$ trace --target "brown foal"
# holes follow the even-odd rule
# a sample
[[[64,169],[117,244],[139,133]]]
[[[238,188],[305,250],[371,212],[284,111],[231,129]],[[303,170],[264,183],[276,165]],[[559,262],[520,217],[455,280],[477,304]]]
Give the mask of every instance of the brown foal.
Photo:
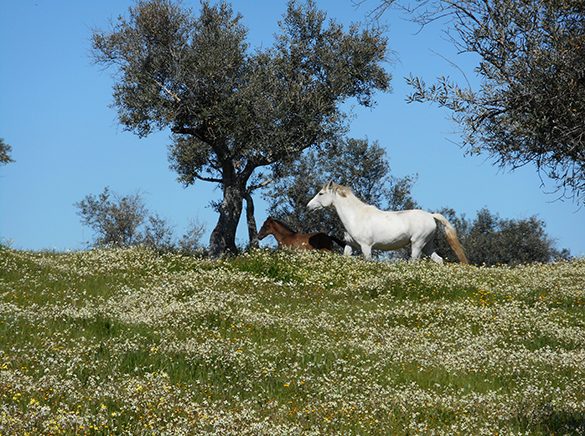
[[[299,233],[295,232],[282,222],[272,218],[268,217],[262,226],[258,234],[258,239],[261,240],[271,233],[274,236],[278,243],[279,248],[284,247],[296,248],[314,250],[332,250],[334,242],[342,247],[346,246],[344,242],[336,238],[321,232],[308,233]]]

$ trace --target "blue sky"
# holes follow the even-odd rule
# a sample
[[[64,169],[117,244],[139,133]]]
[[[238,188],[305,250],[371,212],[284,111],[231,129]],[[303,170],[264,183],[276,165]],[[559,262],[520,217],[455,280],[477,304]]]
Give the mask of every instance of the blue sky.
[[[79,1],[67,0],[20,0],[2,3],[0,7],[0,136],[13,147],[12,157],[17,162],[0,167],[0,239],[18,249],[81,249],[92,236],[91,231],[81,225],[74,204],[90,193],[98,194],[106,185],[119,194],[141,193],[149,209],[166,218],[180,236],[192,219],[204,223],[207,229],[206,240],[218,217],[207,205],[222,194],[213,185],[201,183],[185,188],[178,182],[167,161],[168,132],[159,132],[143,139],[123,130],[117,122],[115,109],[111,107],[113,72],[93,64],[90,55],[90,37],[93,29],[106,29],[111,20],[127,11],[132,2],[125,0]],[[472,219],[483,206],[505,218],[523,218],[536,215],[545,222],[550,236],[556,240],[558,248],[569,248],[574,255],[585,256],[585,210],[570,202],[555,201],[551,181],[540,179],[532,166],[511,172],[494,167],[487,156],[466,157],[458,145],[457,126],[450,121],[448,112],[431,105],[407,104],[404,97],[410,92],[403,78],[413,72],[429,81],[442,74],[464,81],[462,74],[448,62],[456,62],[473,82],[474,58],[457,54],[444,37],[439,24],[418,31],[416,26],[394,13],[386,15],[391,52],[386,67],[393,77],[393,92],[377,96],[377,104],[372,110],[355,107],[350,136],[376,140],[387,149],[392,171],[397,177],[419,174],[412,194],[425,210],[450,207]],[[272,45],[277,21],[285,11],[286,1],[232,1],[234,9],[242,13],[252,47]],[[351,0],[316,0],[331,18],[343,23],[363,20],[374,0],[356,8]],[[266,216],[265,203],[257,196],[257,221],[259,226]],[[239,243],[247,242],[243,220],[238,233]],[[185,0],[185,4],[198,11],[198,2]]]

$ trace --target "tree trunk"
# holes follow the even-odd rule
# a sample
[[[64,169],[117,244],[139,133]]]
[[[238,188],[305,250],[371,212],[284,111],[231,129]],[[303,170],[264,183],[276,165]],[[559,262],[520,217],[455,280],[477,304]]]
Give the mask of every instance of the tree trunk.
[[[209,252],[212,257],[218,257],[224,254],[230,253],[235,254],[237,251],[235,240],[237,227],[242,211],[242,205],[245,191],[237,184],[223,185],[223,200],[218,209],[219,217],[217,224],[211,234],[210,239]]]
[[[259,248],[259,243],[257,237],[257,228],[255,219],[254,214],[254,204],[252,196],[250,192],[245,192],[246,210],[246,216],[248,229],[249,241],[249,248]]]

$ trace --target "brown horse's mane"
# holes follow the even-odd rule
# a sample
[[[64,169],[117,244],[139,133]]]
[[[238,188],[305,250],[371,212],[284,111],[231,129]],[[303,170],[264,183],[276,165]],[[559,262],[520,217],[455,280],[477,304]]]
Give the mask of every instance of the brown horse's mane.
[[[286,230],[291,232],[294,233],[298,233],[292,229],[285,223],[277,219],[271,217],[272,221],[280,225],[286,229]]]

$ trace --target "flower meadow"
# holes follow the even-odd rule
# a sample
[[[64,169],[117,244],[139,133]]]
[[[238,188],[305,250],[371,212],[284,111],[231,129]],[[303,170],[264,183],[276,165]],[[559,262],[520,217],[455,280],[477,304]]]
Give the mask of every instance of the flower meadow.
[[[236,435],[329,434],[585,434],[585,260],[514,267],[481,268],[456,264],[366,262],[333,254],[257,251],[224,260],[202,259],[175,254],[160,254],[141,248],[63,253],[22,252],[0,247],[0,434],[231,434]]]

